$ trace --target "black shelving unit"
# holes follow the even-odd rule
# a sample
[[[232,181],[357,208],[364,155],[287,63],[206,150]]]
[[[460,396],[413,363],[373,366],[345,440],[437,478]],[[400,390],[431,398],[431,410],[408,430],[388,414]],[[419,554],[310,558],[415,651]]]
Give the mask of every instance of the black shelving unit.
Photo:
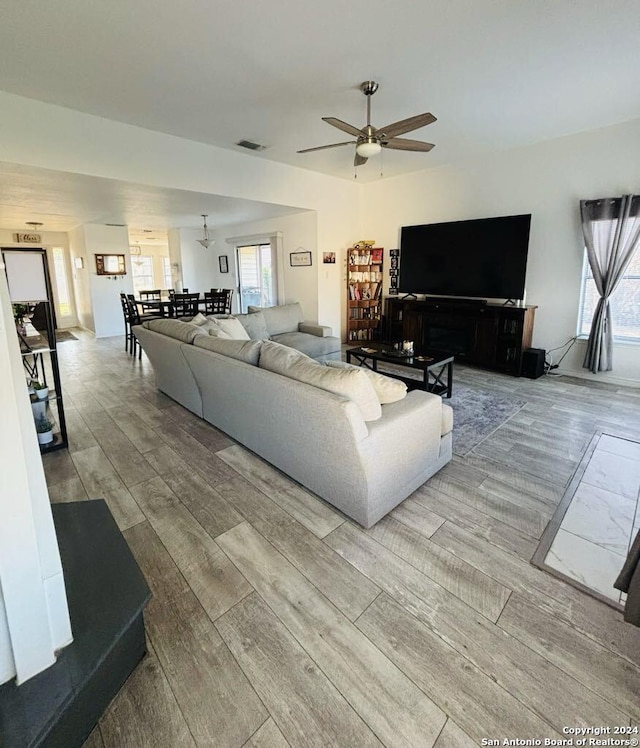
[[[25,376],[25,387],[27,387],[27,379],[36,379],[49,387],[49,395],[46,402],[46,416],[55,423],[52,442],[39,445],[42,453],[67,448],[68,442],[55,332],[55,317],[52,290],[45,249],[25,249],[3,248],[2,252],[5,263],[12,303],[26,305],[31,308],[39,307],[39,318],[44,322],[38,331],[27,322],[25,332],[16,329],[19,340]],[[15,298],[15,289],[23,286],[10,274],[19,272],[19,262],[7,262],[7,255],[17,255],[32,259],[38,254],[41,259],[45,293],[38,293],[38,297],[46,296],[46,298]]]

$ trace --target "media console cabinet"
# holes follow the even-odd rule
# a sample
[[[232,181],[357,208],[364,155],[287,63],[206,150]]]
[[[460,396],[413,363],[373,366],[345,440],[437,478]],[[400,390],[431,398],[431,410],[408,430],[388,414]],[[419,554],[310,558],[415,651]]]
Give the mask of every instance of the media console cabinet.
[[[440,299],[413,300],[388,297],[386,301],[385,337],[390,340],[413,340],[417,355],[434,349],[454,354],[457,360],[517,376],[521,375],[522,355],[531,345],[536,306],[515,306],[492,303],[481,304],[473,301]]]

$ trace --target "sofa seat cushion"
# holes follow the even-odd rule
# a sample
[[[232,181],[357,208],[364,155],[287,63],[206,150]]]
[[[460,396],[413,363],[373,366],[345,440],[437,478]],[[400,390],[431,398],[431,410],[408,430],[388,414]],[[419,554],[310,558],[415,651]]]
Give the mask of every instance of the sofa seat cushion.
[[[402,381],[371,370],[365,367],[360,367],[341,361],[327,361],[325,365],[335,368],[355,368],[363,371],[370,380],[375,390],[381,405],[397,402],[407,396],[407,385]]]
[[[262,342],[258,341],[230,339],[210,335],[196,336],[194,346],[206,349],[252,365],[257,366],[258,364]]]
[[[261,348],[259,366],[270,371],[345,397],[357,405],[365,422],[379,419],[382,414],[381,407],[372,384],[364,372],[355,367],[348,369],[336,369],[325,366],[294,350],[273,341],[264,341]]]
[[[313,358],[336,352],[340,350],[341,346],[339,339],[331,336],[327,337],[320,337],[295,331],[297,332],[291,332],[281,333],[277,335],[272,335],[271,339],[275,342],[293,348],[302,352]]]
[[[264,307],[248,306],[249,313],[262,312],[269,335],[272,337],[281,333],[298,331],[298,324],[303,321],[303,317],[301,307],[298,302],[288,304],[270,307]]]
[[[264,315],[262,311],[252,313],[237,315],[236,317],[241,323],[247,332],[251,340],[266,340],[270,338],[269,332],[268,332]]]
[[[154,332],[165,335],[185,343],[191,344],[196,336],[206,335],[207,331],[198,325],[176,319],[164,318],[159,318],[146,321],[143,324],[144,327]]]

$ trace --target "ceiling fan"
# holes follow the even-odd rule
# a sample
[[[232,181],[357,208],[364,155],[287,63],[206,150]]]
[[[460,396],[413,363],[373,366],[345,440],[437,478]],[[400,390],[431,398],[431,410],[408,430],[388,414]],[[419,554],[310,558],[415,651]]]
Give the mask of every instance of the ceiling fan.
[[[371,125],[371,96],[379,89],[379,84],[374,81],[365,81],[360,85],[360,89],[367,98],[367,123],[365,127],[359,128],[333,117],[322,117],[323,121],[355,137],[356,141],[349,141],[300,150],[297,153],[304,153],[355,144],[356,148],[354,163],[356,167],[365,164],[368,158],[377,154],[384,148],[399,150],[421,152],[427,152],[434,148],[434,144],[416,140],[401,138],[397,137],[435,122],[437,118],[428,112],[404,119],[381,128],[376,128]]]

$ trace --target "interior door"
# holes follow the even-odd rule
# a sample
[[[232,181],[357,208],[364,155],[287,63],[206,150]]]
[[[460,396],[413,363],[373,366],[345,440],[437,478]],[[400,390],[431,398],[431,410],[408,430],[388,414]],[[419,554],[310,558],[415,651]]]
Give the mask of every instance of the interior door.
[[[237,256],[239,303],[241,312],[247,312],[249,306],[272,306],[277,304],[277,287],[276,254],[270,243],[240,246],[236,248]]]

